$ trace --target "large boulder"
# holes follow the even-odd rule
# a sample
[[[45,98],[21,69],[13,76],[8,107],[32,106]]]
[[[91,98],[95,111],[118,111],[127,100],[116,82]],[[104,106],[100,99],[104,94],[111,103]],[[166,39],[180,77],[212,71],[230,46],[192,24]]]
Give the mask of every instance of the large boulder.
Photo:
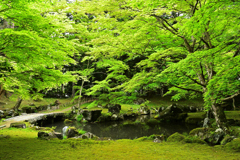
[[[80,135],[78,131],[75,127],[69,127],[67,130],[67,138],[70,138],[75,137],[79,135]]]
[[[85,120],[90,121],[92,122],[97,120],[101,115],[102,110],[84,110],[83,109],[82,114]]]
[[[215,145],[220,144],[220,143],[223,139],[225,135],[224,131],[220,128],[219,128],[215,130],[211,128],[197,128],[190,131],[189,135],[193,136],[197,136],[198,137],[202,140],[203,140],[209,144],[211,145]]]
[[[187,113],[183,113],[182,109],[178,106],[175,104],[173,104],[171,105],[164,110],[165,111],[160,112],[158,116],[155,116],[155,118],[163,120],[172,121],[184,121],[186,119],[187,115]]]
[[[108,112],[111,112],[113,114],[119,114],[121,109],[121,105],[119,104],[110,104],[108,107]]]
[[[37,112],[37,109],[33,106],[25,106],[21,108],[23,113],[33,113]]]
[[[23,122],[15,122],[17,123],[12,123],[11,122],[10,127],[19,128],[26,128],[26,124]]]
[[[38,137],[39,139],[43,139],[47,140],[55,138],[62,139],[63,139],[63,137],[61,133],[56,132],[52,131],[54,132],[44,131],[39,131],[38,133]]]
[[[67,129],[70,127],[66,126],[62,129],[63,135],[63,137],[67,137]]]

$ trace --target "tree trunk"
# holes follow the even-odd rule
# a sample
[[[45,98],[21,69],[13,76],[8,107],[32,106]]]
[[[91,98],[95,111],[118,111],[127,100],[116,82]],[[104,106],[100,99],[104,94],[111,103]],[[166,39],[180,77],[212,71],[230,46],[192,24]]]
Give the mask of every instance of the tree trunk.
[[[22,100],[20,97],[19,97],[17,102],[14,107],[14,110],[17,111],[21,104]]]
[[[215,103],[212,103],[212,111],[216,121],[217,126],[220,128],[226,133],[228,132],[228,127],[226,121],[227,123],[227,121],[223,108],[219,105]]]
[[[82,82],[79,94],[78,101],[78,114],[79,114],[81,110],[80,105],[81,101],[82,93],[83,86],[85,81],[82,79]]]
[[[235,101],[234,97],[233,99],[232,97],[233,101],[233,105],[234,111],[236,110]]]
[[[75,89],[74,88],[75,84],[76,83],[72,82],[72,95],[70,96],[74,97],[75,95]]]

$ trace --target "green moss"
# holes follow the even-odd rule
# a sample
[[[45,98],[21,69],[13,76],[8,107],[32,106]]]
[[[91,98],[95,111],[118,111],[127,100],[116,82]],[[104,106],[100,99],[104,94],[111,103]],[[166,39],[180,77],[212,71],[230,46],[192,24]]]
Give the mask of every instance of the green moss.
[[[225,148],[229,150],[233,150],[239,152],[240,152],[240,138],[237,138],[233,140],[225,145]]]
[[[203,139],[202,141],[199,137],[193,136],[187,136],[183,141],[183,142],[188,143],[194,143],[203,144],[207,144]]]
[[[3,138],[0,141],[0,146],[1,150],[0,159],[10,159],[19,160],[28,158],[29,159],[62,159],[66,160],[83,159],[126,159],[126,157],[129,159],[215,159],[219,160],[234,159],[239,159],[239,153],[231,152],[233,150],[225,151],[220,148],[211,147],[206,145],[187,143],[181,143],[181,144],[172,142],[154,143],[150,140],[139,141],[137,140],[127,140],[107,141],[109,140],[103,141],[86,140],[78,139],[69,139],[63,140],[53,139],[49,141],[44,141],[37,139],[37,135],[38,131],[27,129],[17,129],[6,129],[0,130],[0,135],[8,135],[11,137],[9,139]]]
[[[230,142],[234,139],[232,136],[228,135],[227,134],[221,142],[221,145],[225,145]]]
[[[185,139],[185,136],[177,132],[173,134],[167,138],[167,141],[170,142],[179,142]]]

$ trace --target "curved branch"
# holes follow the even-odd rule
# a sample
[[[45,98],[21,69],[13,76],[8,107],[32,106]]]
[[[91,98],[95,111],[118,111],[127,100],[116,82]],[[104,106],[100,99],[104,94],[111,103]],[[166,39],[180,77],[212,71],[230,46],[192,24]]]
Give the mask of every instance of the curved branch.
[[[222,99],[222,101],[225,101],[233,98],[239,95],[240,94],[239,90],[238,92],[229,97]]]
[[[188,91],[192,91],[203,94],[203,92],[201,91],[196,90],[192,89],[185,88],[181,87],[171,84],[173,86],[177,88],[182,89]]]

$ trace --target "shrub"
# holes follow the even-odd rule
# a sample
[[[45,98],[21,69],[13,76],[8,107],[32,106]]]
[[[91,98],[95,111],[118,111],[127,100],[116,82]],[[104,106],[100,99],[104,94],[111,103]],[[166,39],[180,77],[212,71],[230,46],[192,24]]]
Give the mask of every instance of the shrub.
[[[83,115],[81,114],[79,115],[77,115],[76,120],[79,122],[83,119]]]
[[[79,134],[85,134],[87,132],[82,129],[78,129]]]

